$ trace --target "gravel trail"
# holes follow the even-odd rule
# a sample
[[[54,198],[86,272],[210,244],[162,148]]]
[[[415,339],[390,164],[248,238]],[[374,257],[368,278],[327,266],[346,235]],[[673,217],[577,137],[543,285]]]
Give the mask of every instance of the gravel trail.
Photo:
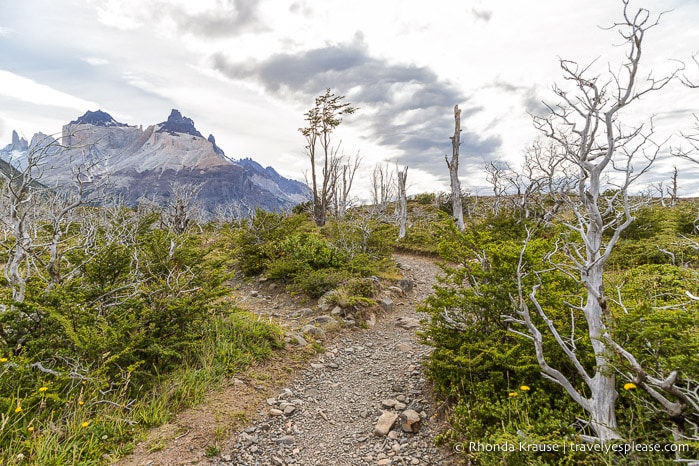
[[[433,446],[439,422],[429,386],[422,371],[421,363],[429,353],[429,348],[418,344],[415,333],[421,317],[414,308],[430,293],[439,269],[433,262],[425,258],[399,254],[396,259],[406,279],[406,288],[413,288],[403,294],[395,287],[382,291],[381,300],[383,309],[369,328],[339,331],[325,343],[325,352],[317,355],[307,365],[296,372],[290,382],[275,393],[260,401],[255,419],[234,432],[215,449],[193,448],[165,449],[157,455],[139,456],[138,460],[125,463],[142,466],[179,464],[236,465],[342,466],[347,465],[443,465],[458,464],[458,459],[452,452]],[[316,325],[321,328],[322,319]]]

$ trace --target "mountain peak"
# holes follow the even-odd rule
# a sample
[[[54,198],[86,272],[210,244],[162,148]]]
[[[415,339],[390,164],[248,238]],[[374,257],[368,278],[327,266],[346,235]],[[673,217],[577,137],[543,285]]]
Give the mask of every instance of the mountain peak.
[[[100,110],[95,111],[88,111],[83,115],[76,120],[70,122],[69,125],[80,124],[87,124],[96,126],[111,127],[124,127],[128,125],[119,122],[115,120],[112,116],[107,113]]]
[[[204,138],[201,133],[195,128],[193,120],[184,116],[176,109],[172,109],[167,121],[163,122],[159,124],[160,128],[156,132],[167,132],[171,134],[180,133],[188,134]]]
[[[213,134],[209,134],[207,140],[212,144],[214,152],[219,155],[224,156],[225,156],[225,154],[223,150],[218,146],[217,145],[214,137]]]
[[[26,139],[20,137],[16,131],[17,130],[13,130],[12,135],[11,149],[16,150],[24,151],[28,149],[28,143]]]

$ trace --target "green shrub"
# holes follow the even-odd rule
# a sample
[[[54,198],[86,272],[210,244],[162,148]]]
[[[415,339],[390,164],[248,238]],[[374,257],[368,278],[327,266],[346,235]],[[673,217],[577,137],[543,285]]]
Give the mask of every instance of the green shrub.
[[[237,262],[238,268],[247,276],[253,276],[264,272],[273,258],[274,250],[278,242],[293,234],[313,229],[312,223],[307,216],[300,214],[289,215],[281,213],[273,213],[258,209],[251,218],[243,220],[238,227],[233,229],[230,234],[232,241],[233,255]]]
[[[311,270],[306,273],[300,274],[294,278],[294,282],[291,286],[294,291],[303,293],[312,298],[318,298],[327,292],[336,288],[342,283],[350,277],[349,273],[340,269],[321,269],[319,270]]]
[[[431,205],[435,203],[436,197],[435,193],[421,193],[412,197],[411,200],[421,205]]]

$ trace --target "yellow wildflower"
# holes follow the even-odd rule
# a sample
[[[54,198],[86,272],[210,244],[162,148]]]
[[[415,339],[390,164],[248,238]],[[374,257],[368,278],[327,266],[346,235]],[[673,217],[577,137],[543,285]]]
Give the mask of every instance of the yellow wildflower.
[[[22,409],[21,405],[18,405],[15,410],[15,413],[19,413],[23,410]]]
[[[33,428],[35,427],[32,426],[28,427],[28,431],[29,433],[33,433],[35,429]]]
[[[4,358],[0,358],[0,363],[4,363],[8,361],[8,358],[2,357]]]
[[[623,388],[628,391],[629,390],[633,390],[637,388],[637,386],[633,383],[627,383],[625,384],[624,384]]]
[[[521,391],[530,391],[530,387],[526,385],[522,385],[520,388]]]
[[[509,395],[509,397],[514,397],[518,396],[517,392],[510,392]]]
[[[85,421],[86,422],[82,422],[81,426],[84,428],[88,427],[89,426],[89,422]]]
[[[47,388],[49,387],[43,386],[39,388],[38,391],[43,393],[44,392],[45,392],[49,389]]]
[[[81,400],[79,400],[78,403],[80,406],[84,405],[84,402]]]

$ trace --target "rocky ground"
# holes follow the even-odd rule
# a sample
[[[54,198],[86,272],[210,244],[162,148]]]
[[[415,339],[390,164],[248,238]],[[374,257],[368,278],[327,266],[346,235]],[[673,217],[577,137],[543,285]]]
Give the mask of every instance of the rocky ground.
[[[146,466],[183,464],[234,465],[441,465],[458,464],[458,459],[452,452],[433,446],[441,422],[420,364],[430,350],[416,342],[415,333],[421,317],[414,309],[431,291],[438,269],[431,261],[421,257],[399,256],[397,260],[405,274],[404,291],[395,287],[384,289],[380,297],[381,307],[365,316],[368,325],[358,326],[336,309],[314,310],[315,316],[306,316],[304,309],[284,309],[292,303],[282,306],[271,304],[277,302],[263,285],[247,291],[247,305],[258,313],[267,312],[271,318],[287,311],[296,328],[288,336],[291,343],[304,345],[314,338],[325,342],[323,351],[285,378],[284,383],[269,390],[245,390],[255,383],[241,378],[225,390],[224,399],[235,400],[236,389],[255,412],[251,422],[240,424],[215,442],[204,434],[193,436],[191,423],[206,423],[212,412],[199,408],[201,415],[176,429],[181,435],[172,434],[154,451],[152,440],[141,445],[132,456],[119,464]],[[344,318],[346,324],[339,330],[331,328]]]

